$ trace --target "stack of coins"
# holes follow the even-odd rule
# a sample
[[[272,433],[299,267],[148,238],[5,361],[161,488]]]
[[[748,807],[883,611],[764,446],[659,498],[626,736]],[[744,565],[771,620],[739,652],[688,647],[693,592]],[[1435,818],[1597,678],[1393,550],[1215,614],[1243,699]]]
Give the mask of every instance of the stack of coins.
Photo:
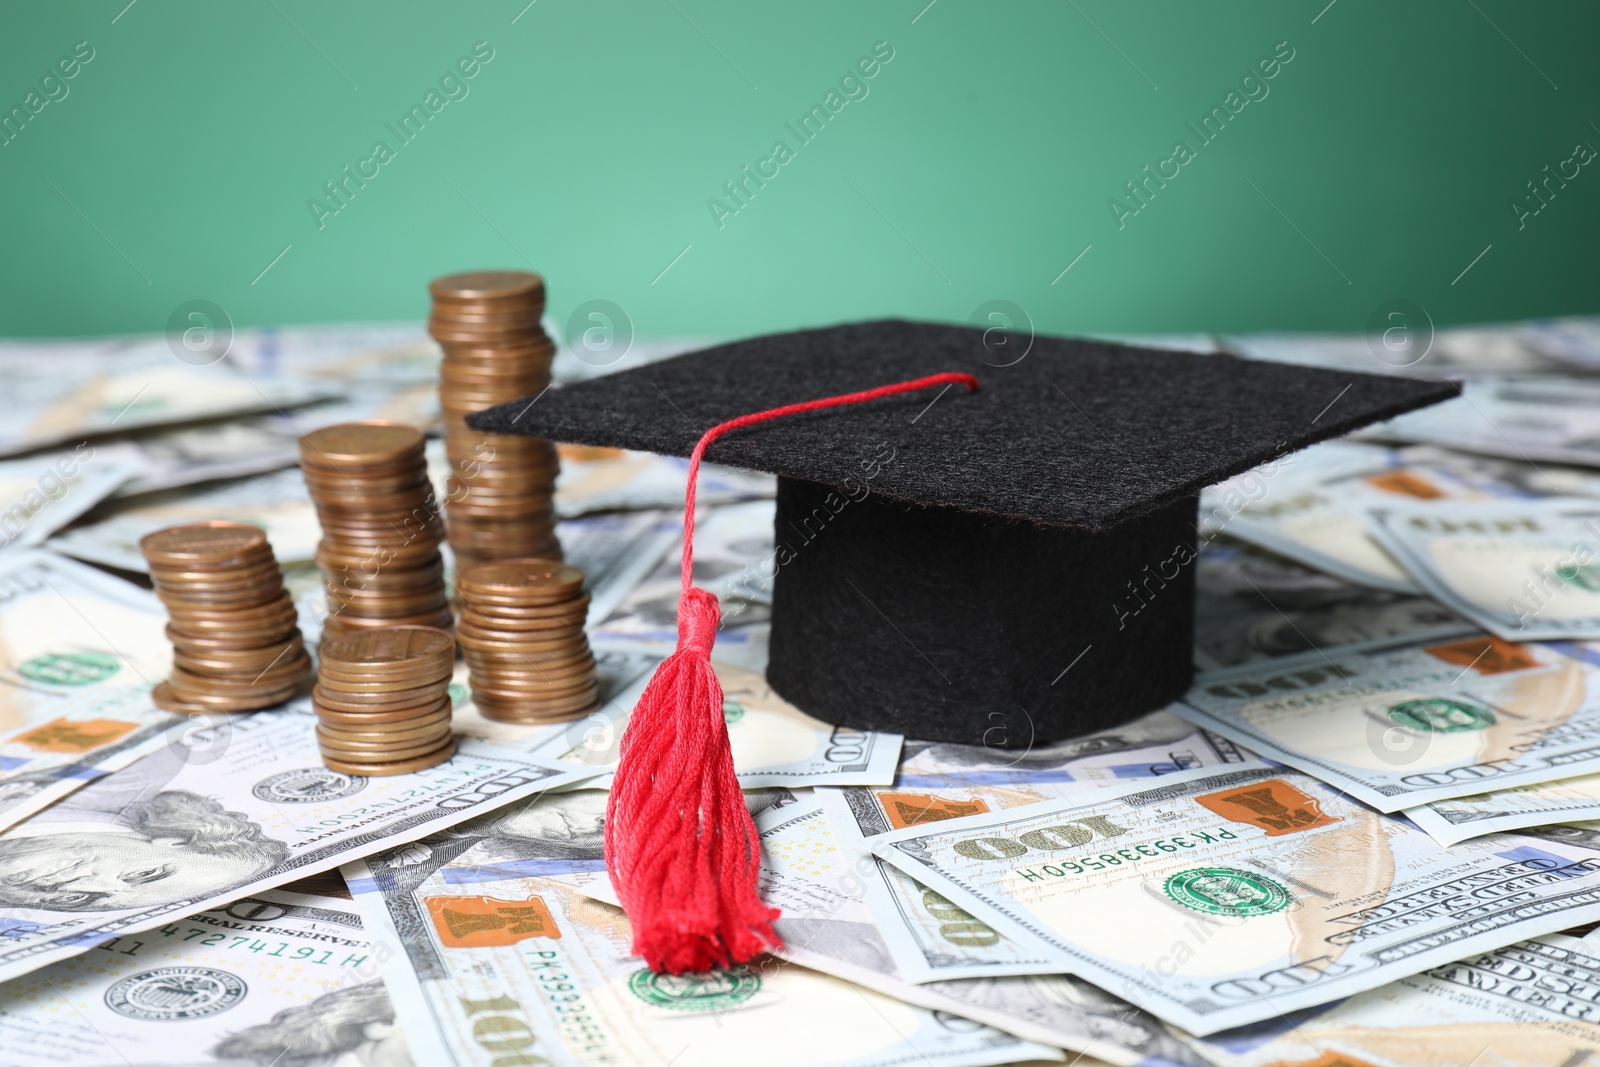
[[[143,537],[139,543],[158,594],[170,613],[166,633],[174,648],[174,664],[168,679],[155,687],[151,697],[162,709],[189,714],[253,711],[287,701],[311,672],[311,660],[303,646],[294,603],[286,591],[270,544],[260,528],[239,523],[215,521],[169,527]]]
[[[465,426],[464,415],[540,393],[549,385],[554,345],[539,325],[545,302],[545,283],[538,274],[516,271],[484,271],[445,276],[430,283],[433,307],[428,330],[443,348],[440,395],[447,455],[451,469],[446,491],[449,540],[460,567],[484,560],[524,557],[560,558],[561,550],[555,534],[553,500],[558,461],[553,444],[534,438],[482,434]]]
[[[301,467],[323,531],[316,555],[326,583],[329,614],[324,622],[324,633],[331,636],[396,625],[430,626],[447,629],[453,624],[445,591],[440,546],[444,530],[426,468],[423,433],[411,426],[381,420],[335,425],[309,433],[300,439]]]
[[[456,743],[451,731],[451,702],[448,691],[455,661],[455,642],[447,631],[419,626],[398,626],[325,640],[319,650],[318,676],[311,703],[318,720],[317,735],[325,766],[345,774],[379,776],[409,773],[440,764],[455,754]]]
[[[476,564],[461,571],[456,582],[461,613],[457,636],[470,672],[470,682],[475,704],[486,717],[500,721],[539,724],[571,720],[590,713],[599,705],[594,660],[583,628],[590,597],[582,592],[584,571],[556,560],[520,559]]]

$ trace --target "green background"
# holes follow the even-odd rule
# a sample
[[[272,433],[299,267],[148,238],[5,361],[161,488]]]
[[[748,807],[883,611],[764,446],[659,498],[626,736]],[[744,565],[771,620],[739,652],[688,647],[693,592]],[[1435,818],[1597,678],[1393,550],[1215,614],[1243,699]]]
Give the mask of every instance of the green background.
[[[1590,165],[1520,231],[1510,203],[1581,140],[1600,147],[1600,8],[1590,5],[1457,0],[1236,3],[975,3],[970,0],[756,4],[708,0],[392,2],[97,0],[8,6],[0,47],[0,110],[18,106],[56,59],[87,39],[97,55],[0,155],[0,335],[71,335],[160,330],[180,302],[211,299],[241,324],[422,319],[429,276],[479,266],[531,266],[547,274],[555,316],[595,298],[620,304],[641,336],[726,336],[890,314],[963,322],[987,300],[1014,301],[1046,332],[1361,328],[1380,303],[1415,300],[1441,324],[1599,311],[1600,167]],[[1296,57],[1146,208],[1119,230],[1106,203],[1187,131],[1281,40]],[[718,228],[706,202],[779,139],[798,144],[786,128],[880,40],[896,56],[745,208]],[[496,58],[320,230],[306,203],[387,131],[478,40]]]

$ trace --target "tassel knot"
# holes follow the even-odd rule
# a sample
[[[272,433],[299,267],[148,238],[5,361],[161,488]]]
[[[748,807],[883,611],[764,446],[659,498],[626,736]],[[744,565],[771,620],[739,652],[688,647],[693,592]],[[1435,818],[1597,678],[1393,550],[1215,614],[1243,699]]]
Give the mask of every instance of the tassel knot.
[[[720,608],[717,596],[697,587],[690,587],[681,597],[678,609],[678,649],[680,653],[692,653],[709,659],[720,623]]]

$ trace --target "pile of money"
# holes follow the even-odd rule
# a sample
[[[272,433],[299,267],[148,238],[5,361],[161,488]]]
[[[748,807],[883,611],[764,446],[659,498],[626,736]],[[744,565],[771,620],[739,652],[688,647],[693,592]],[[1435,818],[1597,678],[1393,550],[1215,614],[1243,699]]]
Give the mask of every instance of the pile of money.
[[[539,326],[545,303],[545,281],[538,274],[516,271],[482,271],[445,276],[430,283],[433,307],[428,329],[445,350],[440,369],[440,401],[450,473],[446,489],[450,544],[462,566],[481,560],[530,557],[561,558],[561,549],[555,533],[554,496],[558,459],[553,444],[539,439],[481,434],[466,427],[463,416],[507,401],[537,395],[549,386],[554,345]]]
[[[383,420],[335,425],[306,435],[300,440],[302,471],[323,532],[316,556],[326,582],[328,615],[323,622],[324,634],[335,635],[375,628],[402,625],[449,628],[453,621],[446,598],[439,546],[444,536],[438,506],[426,470],[423,434],[413,427]]]
[[[304,479],[241,478],[326,422],[411,417],[361,399],[397,383],[434,394],[436,347],[426,336],[315,329],[237,338],[232,356],[288,414],[152,431],[0,464],[25,508],[40,467],[76,462],[70,491],[31,519],[0,556],[0,1018],[0,1064],[206,1062],[725,1064],[771,1058],[796,1067],[964,1067],[1065,1061],[1083,1067],[1420,1067],[1441,1062],[1566,1067],[1600,1055],[1600,842],[1600,319],[1441,331],[1432,353],[1402,373],[1470,376],[1465,398],[1271,463],[1205,492],[1196,537],[1196,685],[1172,707],[1091,735],[1009,749],[925,741],[817,721],[773,692],[764,677],[774,536],[769,480],[704,481],[697,561],[725,609],[713,656],[735,770],[760,843],[762,901],[780,911],[774,955],[704,975],[656,976],[637,958],[605,866],[605,812],[632,710],[675,638],[677,461],[597,451],[564,473],[560,556],[544,526],[496,517],[541,515],[554,465],[545,446],[467,433],[461,413],[543,389],[550,371],[537,278],[510,273],[435,284],[451,466],[447,506],[460,541],[458,665],[437,580],[444,517],[428,493],[421,437],[407,425],[338,426],[306,436]],[[276,584],[276,559],[310,645],[325,593],[333,613],[315,691],[253,714],[187,718],[155,707],[147,684],[176,669],[155,700],[180,712],[240,708],[229,679],[269,686],[305,654]],[[1381,370],[1365,337],[1132,338],[1233,356]],[[242,410],[262,395],[240,380],[225,397],[165,391],[161,418]],[[148,381],[107,356],[109,409],[72,428],[74,442],[104,426]],[[350,394],[340,407],[300,410],[282,396],[310,383]],[[0,350],[8,374],[61,362],[30,341]],[[147,569],[172,612],[165,639],[162,601],[123,577]],[[124,446],[155,467],[130,480]],[[0,451],[42,444],[43,423]],[[556,362],[558,381],[595,372]]]
[[[583,590],[585,572],[573,566],[552,560],[520,559],[475,564],[462,569],[456,580],[461,618],[456,632],[469,670],[474,703],[488,719],[524,723],[551,723],[580,718],[598,707],[595,661],[583,628],[590,598]]]
[[[145,536],[138,542],[158,595],[168,611],[167,635],[173,646],[173,667],[167,679],[155,687],[151,698],[165,710],[193,714],[252,711],[280,704],[290,698],[312,670],[298,627],[296,609],[283,584],[281,573],[266,535],[259,528],[235,522],[215,521],[170,527]]]
[[[440,764],[456,753],[456,742],[452,733],[452,706],[448,691],[455,660],[455,641],[445,630],[416,626],[397,626],[325,640],[319,651],[318,679],[311,702],[318,721],[316,733],[325,766],[334,771],[363,776],[386,776],[416,772]]]

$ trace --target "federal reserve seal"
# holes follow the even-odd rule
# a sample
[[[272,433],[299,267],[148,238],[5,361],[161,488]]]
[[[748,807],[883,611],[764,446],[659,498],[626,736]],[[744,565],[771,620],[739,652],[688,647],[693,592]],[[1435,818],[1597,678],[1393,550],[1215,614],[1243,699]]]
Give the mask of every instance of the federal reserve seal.
[[[118,672],[120,664],[116,658],[105,653],[90,651],[42,654],[26,660],[17,667],[18,673],[29,680],[53,685],[78,686],[94,684],[109,678]]]
[[[247,993],[247,986],[239,977],[224,971],[194,965],[162,968],[139,973],[118,981],[107,990],[104,1000],[109,1009],[130,1018],[155,1021],[179,1021],[213,1015],[228,1010],[242,1001]]]
[[[308,767],[275,774],[257,783],[252,790],[253,796],[270,803],[321,803],[350,796],[367,787],[368,778],[344,774],[322,767]]]
[[[1177,872],[1167,879],[1163,888],[1173,901],[1192,910],[1206,914],[1233,917],[1252,917],[1272,914],[1285,909],[1292,899],[1286,888],[1274,880],[1253,872],[1230,868],[1202,867]]]
[[[1492,710],[1484,706],[1459,700],[1436,698],[1425,698],[1405,701],[1387,708],[1387,717],[1396,724],[1421,733],[1452,733],[1485,729],[1496,722],[1496,717]]]
[[[714,971],[707,974],[674,976],[654,973],[647,969],[638,970],[629,978],[629,989],[641,1000],[650,1005],[677,1011],[698,1012],[728,1009],[749,1000],[761,989],[760,976],[746,967],[731,969]]]

